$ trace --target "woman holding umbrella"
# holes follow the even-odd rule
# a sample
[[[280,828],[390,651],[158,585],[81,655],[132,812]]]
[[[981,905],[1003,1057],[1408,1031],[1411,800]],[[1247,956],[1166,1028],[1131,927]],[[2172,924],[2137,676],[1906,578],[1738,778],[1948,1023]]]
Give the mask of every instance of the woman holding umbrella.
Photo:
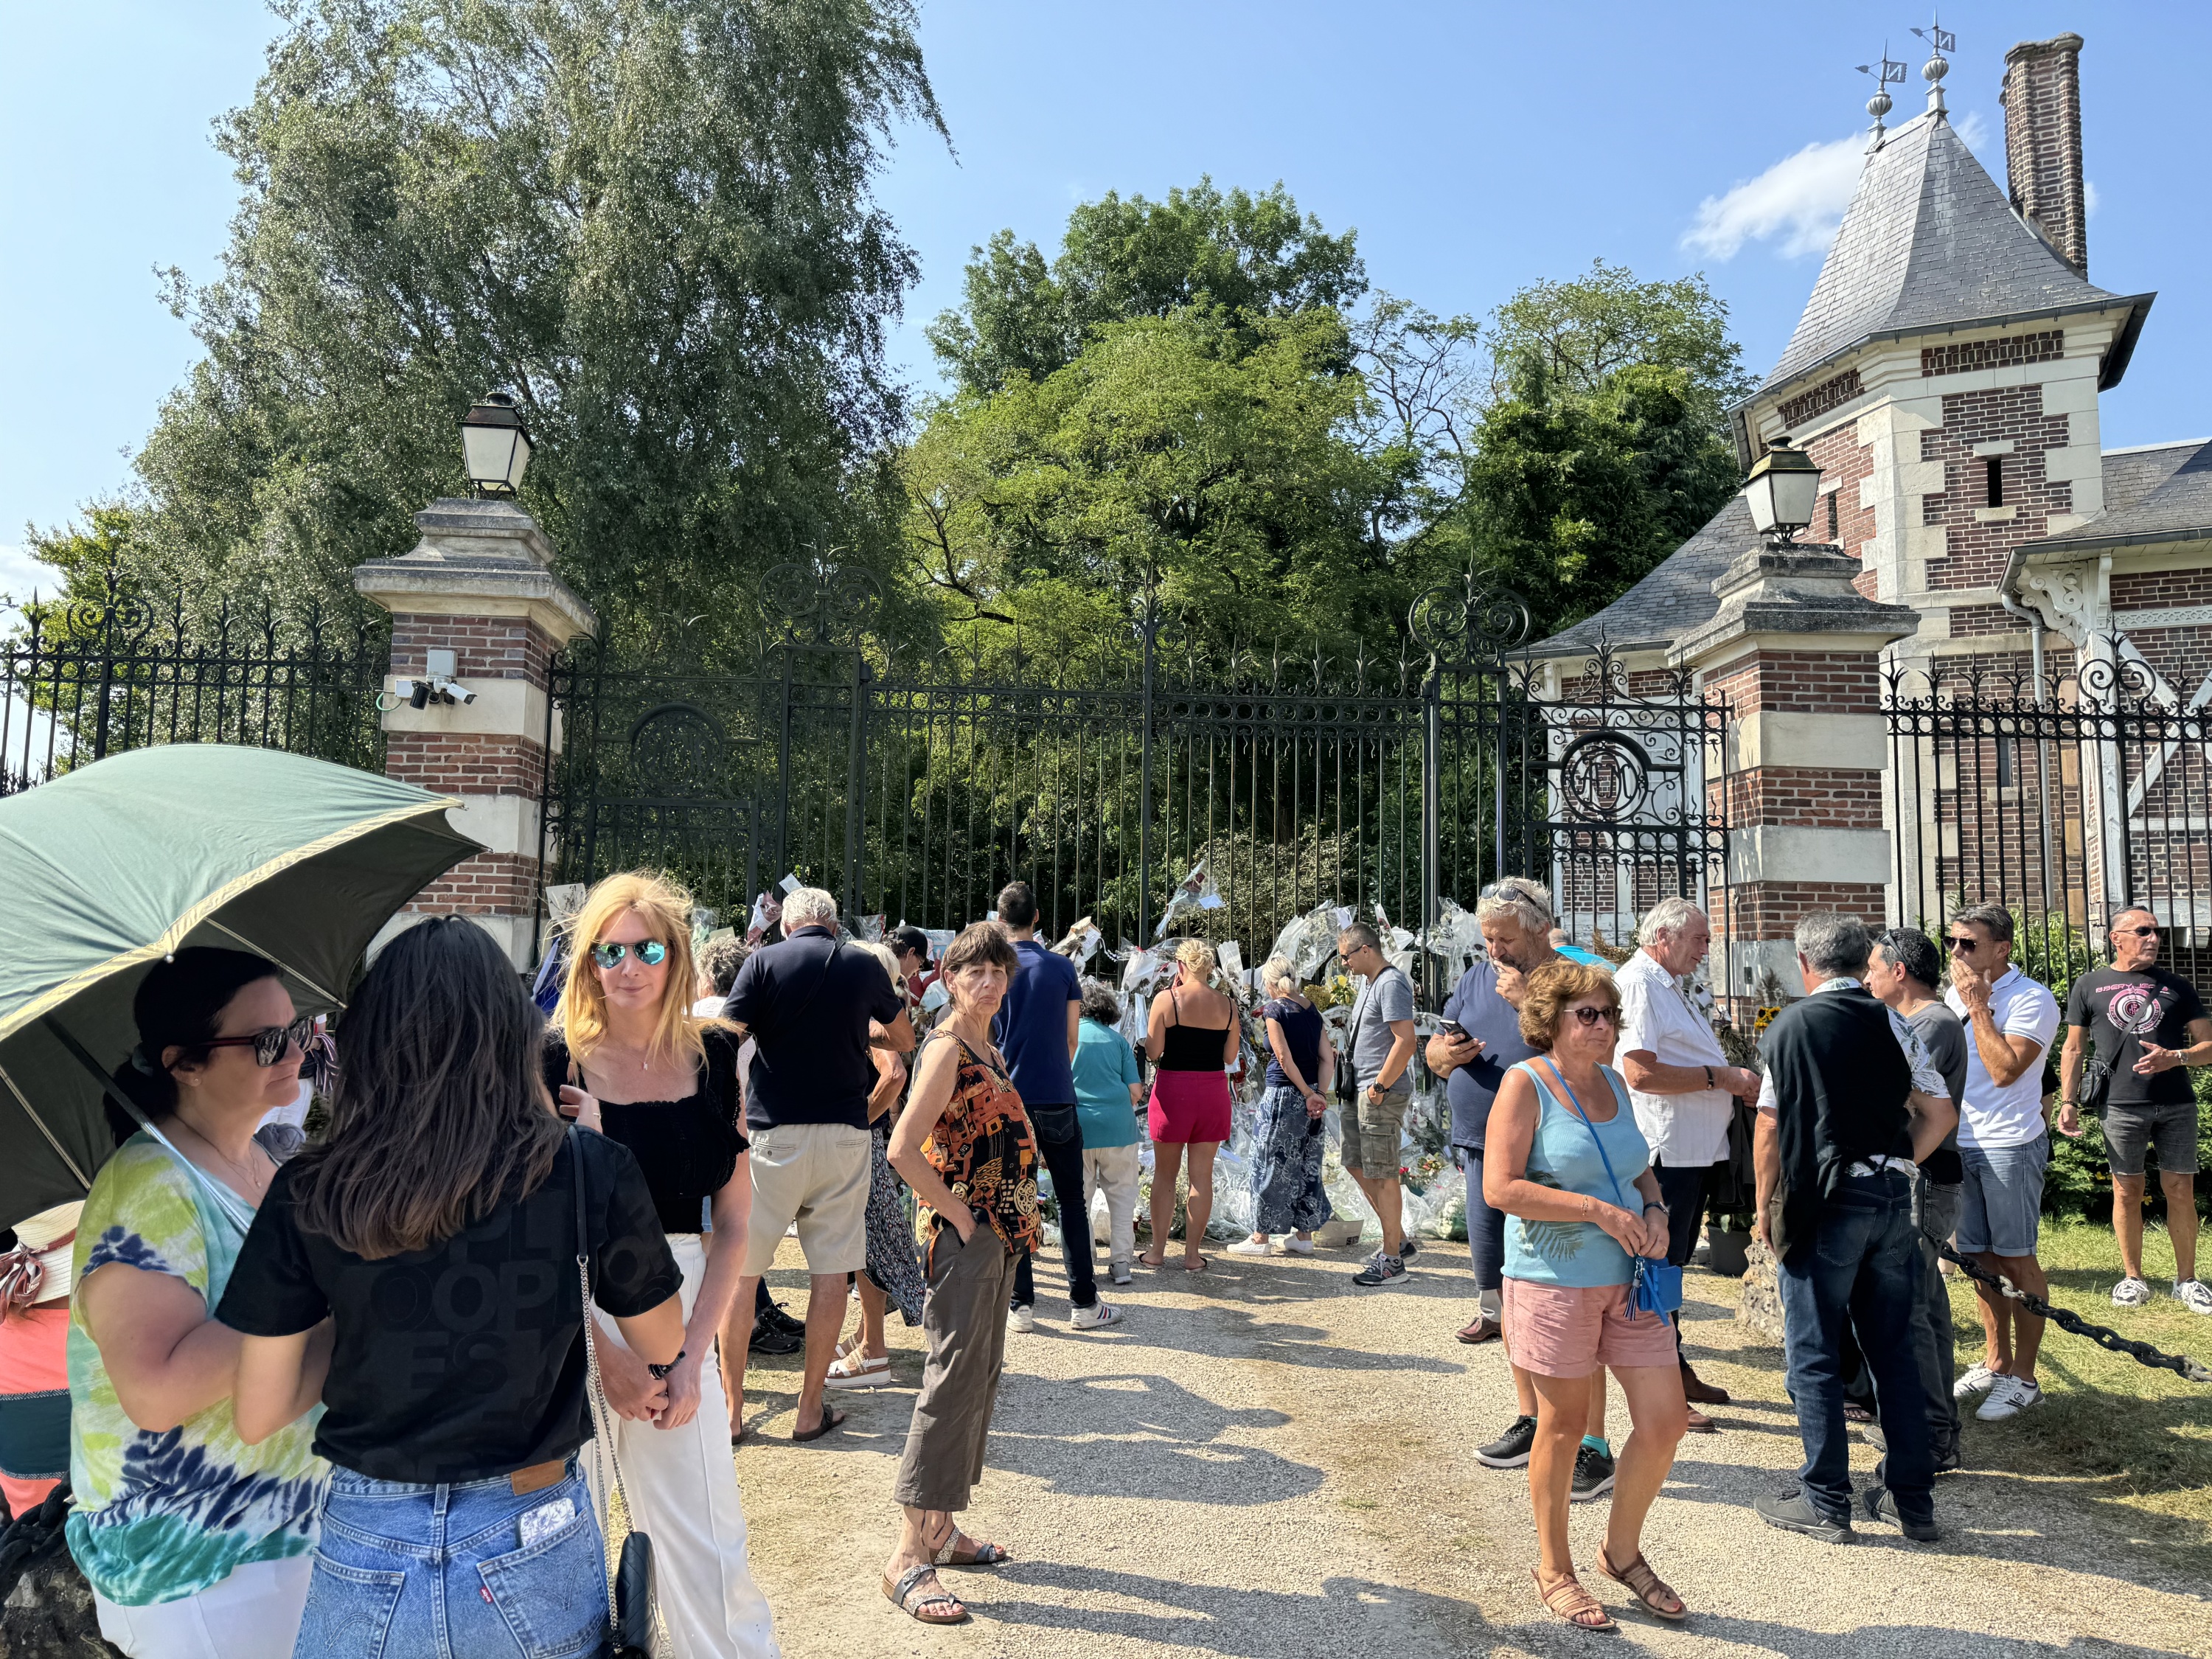
[[[241,1340],[212,1317],[277,1164],[255,1131],[264,1115],[296,1096],[306,1027],[271,963],[247,952],[204,948],[183,950],[145,975],[133,1000],[139,1042],[114,1082],[151,1124],[130,1134],[94,1179],[80,1218],[71,1267],[77,1283],[70,1337],[71,1477],[76,1504],[67,1526],[70,1547],[94,1589],[100,1633],[133,1659],[275,1659],[291,1652],[304,1606],[327,1466],[313,1453],[313,1414],[255,1445],[238,1435],[233,1398]],[[295,1417],[319,1398],[331,1346],[327,1323],[309,1341]]]

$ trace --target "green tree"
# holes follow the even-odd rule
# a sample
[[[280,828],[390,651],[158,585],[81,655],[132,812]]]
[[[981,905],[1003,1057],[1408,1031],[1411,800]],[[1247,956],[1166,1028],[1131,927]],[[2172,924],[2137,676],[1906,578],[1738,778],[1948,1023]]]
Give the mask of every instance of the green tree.
[[[963,305],[941,313],[927,331],[941,366],[964,390],[988,394],[1017,373],[1040,380],[1072,362],[1095,331],[1110,323],[1168,315],[1189,306],[1215,306],[1238,324],[1322,308],[1342,310],[1365,291],[1364,268],[1356,252],[1356,232],[1329,236],[1313,216],[1303,216],[1281,183],[1256,196],[1237,188],[1223,194],[1207,177],[1192,189],[1171,189],[1164,203],[1110,192],[1072,211],[1059,253],[1048,266],[1036,246],[1003,228],[973,254],[965,270]]]
[[[1547,357],[1532,352],[1521,358],[1503,398],[1486,408],[1476,431],[1462,507],[1464,529],[1477,569],[1528,600],[1539,639],[1611,604],[1711,518],[1737,486],[1734,453],[1709,425],[1691,369],[1638,362],[1612,370],[1595,392],[1570,392],[1553,377]]]
[[[1510,398],[1523,364],[1532,358],[1540,363],[1549,387],[1566,396],[1603,392],[1617,373],[1637,365],[1657,366],[1683,372],[1683,394],[1702,421],[1723,431],[1726,408],[1748,393],[1753,382],[1742,368],[1740,346],[1728,335],[1728,310],[1699,275],[1664,282],[1642,282],[1629,269],[1598,259],[1587,275],[1567,282],[1540,281],[1522,289],[1496,309],[1491,331],[1494,396]]]
[[[886,566],[895,554],[896,509],[879,457],[903,416],[883,357],[884,331],[915,276],[915,259],[872,196],[872,180],[898,122],[943,131],[915,37],[911,0],[293,0],[253,100],[220,125],[217,144],[236,164],[242,197],[218,279],[198,289],[172,272],[172,304],[193,324],[206,355],[165,404],[140,458],[144,537],[167,572],[209,586],[258,584],[287,593],[343,594],[355,564],[405,550],[414,509],[461,486],[455,422],[474,397],[498,386],[517,393],[539,443],[523,497],[562,550],[564,572],[622,632],[703,611],[740,636],[743,593],[766,565],[825,547]]]

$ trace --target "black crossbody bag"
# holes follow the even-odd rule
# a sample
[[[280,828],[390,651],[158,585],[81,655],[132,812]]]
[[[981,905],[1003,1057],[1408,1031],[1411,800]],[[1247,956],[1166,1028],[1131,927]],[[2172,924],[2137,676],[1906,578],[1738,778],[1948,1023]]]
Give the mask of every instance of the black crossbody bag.
[[[608,1582],[608,1608],[613,1659],[651,1659],[655,1621],[653,1550],[650,1537],[630,1523],[623,1541],[617,1570]],[[612,1490],[621,1498],[626,1519],[635,1514],[629,1502],[613,1442],[612,1413],[605,1397],[595,1338],[589,1262],[584,1166],[580,1130],[572,1124],[568,1132],[576,1193],[577,1262],[583,1296],[583,1319],[587,1364],[587,1398],[598,1446],[604,1451],[612,1473]],[[601,1516],[602,1536],[607,1517]]]

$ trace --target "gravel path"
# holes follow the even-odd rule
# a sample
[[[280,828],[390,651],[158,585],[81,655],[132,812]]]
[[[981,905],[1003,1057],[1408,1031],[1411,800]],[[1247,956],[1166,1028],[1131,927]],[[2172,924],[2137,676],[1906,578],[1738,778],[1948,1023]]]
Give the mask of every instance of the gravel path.
[[[1427,1249],[1403,1287],[1361,1292],[1349,1284],[1352,1252],[1254,1261],[1216,1253],[1211,1273],[1146,1273],[1118,1294],[1127,1322],[1109,1334],[1067,1331],[1058,1272],[1040,1273],[1040,1329],[1014,1336],[970,1532],[1006,1544],[1018,1559],[995,1571],[946,1574],[977,1615],[968,1626],[927,1630],[893,1611],[877,1583],[896,1529],[889,1495],[921,1368],[919,1334],[893,1324],[895,1388],[848,1397],[850,1424],[818,1445],[789,1444],[795,1361],[755,1362],[740,1472],[755,1561],[789,1659],[1047,1654],[1086,1659],[1199,1652],[1256,1659],[1424,1659],[1430,1655],[1595,1653],[1609,1639],[1662,1655],[1898,1656],[2212,1656],[2212,1568],[2132,1548],[2121,1509],[2104,1515],[2060,1485],[1965,1473],[1939,1483],[1940,1546],[1909,1546],[1890,1529],[1863,1529],[1851,1547],[1827,1547],[1765,1528],[1747,1507],[1801,1458],[1775,1352],[1737,1346],[1730,1281],[1689,1274],[1693,1359],[1739,1403],[1715,1409],[1723,1433],[1687,1438],[1645,1533],[1650,1556],[1694,1611],[1686,1627],[1665,1627],[1629,1608],[1627,1593],[1594,1571],[1603,1502],[1576,1510],[1577,1553],[1587,1583],[1622,1622],[1619,1639],[1576,1633],[1548,1620],[1528,1579],[1534,1545],[1521,1474],[1483,1470],[1468,1451],[1510,1419],[1513,1396],[1503,1353],[1452,1340],[1471,1310],[1472,1281],[1460,1246]],[[796,1246],[787,1241],[774,1281],[788,1307],[804,1305]],[[1616,1390],[1614,1440],[1627,1428]]]

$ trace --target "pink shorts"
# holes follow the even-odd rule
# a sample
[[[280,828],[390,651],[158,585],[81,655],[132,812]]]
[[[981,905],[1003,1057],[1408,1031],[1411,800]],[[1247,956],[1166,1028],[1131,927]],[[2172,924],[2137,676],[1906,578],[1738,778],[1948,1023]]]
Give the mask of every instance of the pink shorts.
[[[1666,1316],[1639,1312],[1632,1320],[1628,1285],[1588,1287],[1558,1286],[1506,1277],[1503,1285],[1504,1339],[1511,1361],[1523,1370],[1543,1376],[1564,1378],[1584,1377],[1600,1367],[1677,1366],[1678,1356],[1674,1325]]]

